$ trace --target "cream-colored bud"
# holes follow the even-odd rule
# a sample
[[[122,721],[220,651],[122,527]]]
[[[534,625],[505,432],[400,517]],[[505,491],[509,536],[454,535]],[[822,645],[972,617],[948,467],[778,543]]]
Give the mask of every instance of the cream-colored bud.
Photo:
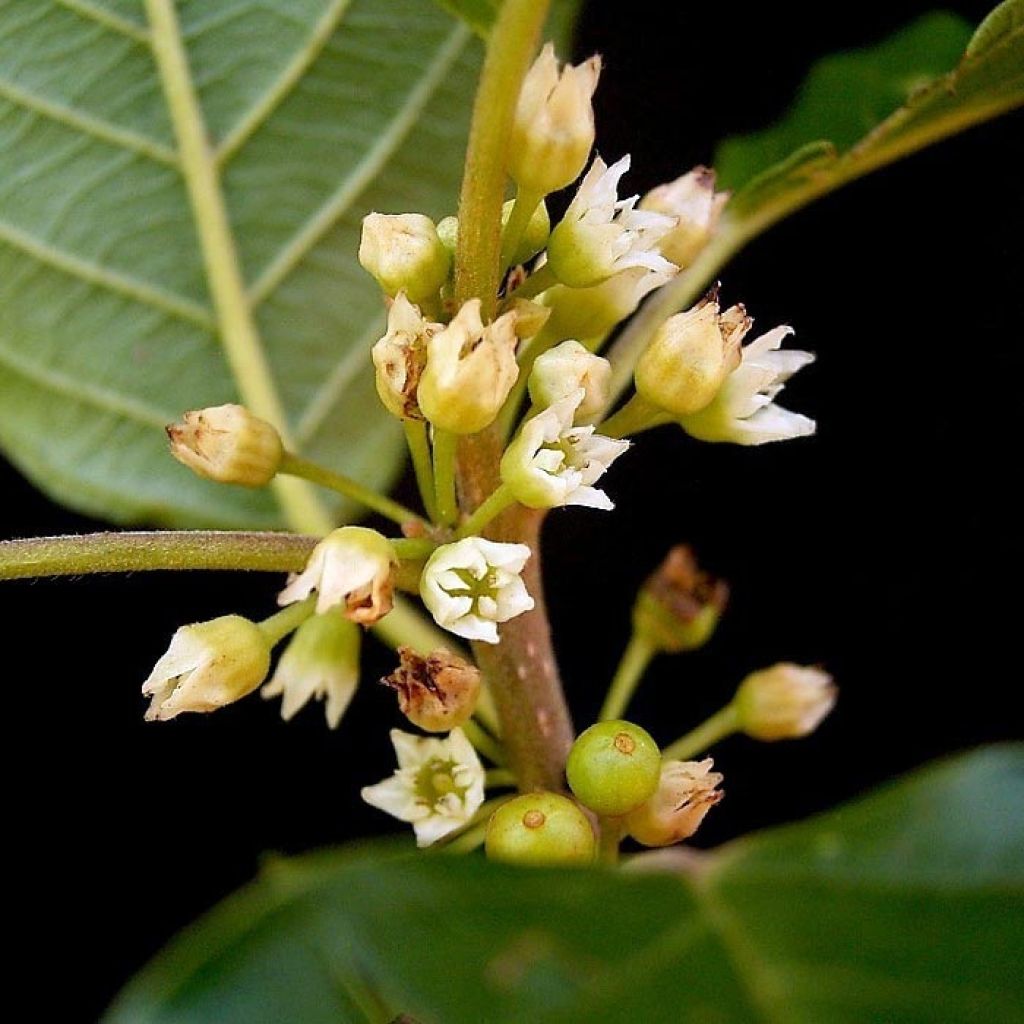
[[[474,665],[442,648],[437,649],[424,657],[409,647],[403,646],[398,649],[400,661],[398,668],[380,682],[396,691],[401,712],[415,725],[428,732],[448,732],[466,722],[472,715],[481,691],[481,673]]]
[[[372,213],[364,217],[358,256],[359,262],[378,282],[385,293],[393,297],[403,290],[412,302],[419,303],[435,296],[448,276],[452,256],[439,237],[433,221],[424,215],[415,213],[392,215]]]
[[[739,729],[756,739],[767,741],[800,738],[812,733],[835,705],[837,689],[830,675],[821,669],[780,662],[773,667],[750,674],[741,684],[732,703]]]
[[[516,318],[515,323],[517,337],[522,341],[530,340],[546,325],[551,315],[551,309],[540,303],[526,298],[512,298],[505,307],[505,311],[514,313]]]
[[[557,336],[574,338],[586,341],[602,338],[635,311],[645,296],[669,281],[673,275],[641,268],[632,268],[618,273],[602,283],[591,288],[572,288],[558,284],[543,293],[539,300],[552,310],[548,326]]]
[[[608,360],[594,354],[577,341],[568,339],[537,357],[529,377],[529,391],[532,402],[542,410],[582,390],[585,395],[576,410],[574,419],[577,424],[589,424],[603,412],[608,400],[612,369]]]
[[[700,762],[665,761],[662,765],[659,785],[653,796],[627,815],[625,823],[627,832],[638,842],[646,846],[655,847],[667,846],[687,839],[696,832],[709,810],[722,800],[724,793],[716,788],[723,780],[723,775],[712,770],[713,762],[710,757]]]
[[[659,249],[665,257],[681,268],[691,264],[714,232],[723,208],[730,197],[728,192],[715,192],[715,172],[710,168],[699,166],[673,181],[654,188],[644,196],[639,205],[641,209],[649,210],[676,218],[678,224],[659,241]]]
[[[518,376],[519,370],[515,353],[518,340],[516,332],[516,312],[506,313],[485,327],[480,319],[480,299],[471,299],[463,305],[449,325],[429,338],[427,364],[419,383],[418,398],[421,411],[434,426],[459,434],[475,433],[489,426],[498,414]]]
[[[405,419],[423,419],[417,400],[418,385],[426,364],[428,339],[442,329],[443,325],[429,322],[422,316],[418,307],[409,302],[404,293],[399,292],[389,308],[386,334],[373,346],[371,355],[374,365],[377,392],[383,404],[393,415]]]
[[[285,605],[303,600],[313,592],[317,592],[317,614],[338,606],[346,618],[365,626],[372,625],[391,610],[393,603],[393,576],[398,564],[398,557],[390,541],[378,532],[364,527],[346,526],[333,531],[316,545],[303,572],[289,576],[288,585],[279,593],[278,604]]]
[[[572,183],[582,171],[594,142],[595,130],[592,100],[601,71],[601,60],[595,55],[579,66],[565,65],[560,72],[552,43],[547,43],[527,73],[519,96],[510,139],[510,174],[522,191],[541,196],[556,191]]]
[[[661,564],[648,578],[638,593],[633,612],[634,632],[656,650],[667,653],[677,653],[701,648],[712,636],[728,601],[728,587],[726,583],[701,571],[690,548],[684,544],[671,549]]]
[[[147,720],[169,720],[184,712],[209,712],[238,700],[256,689],[263,681],[270,667],[271,643],[258,625],[240,616],[229,615],[185,626],[177,630],[166,653],[160,658],[142,687],[142,693],[152,700],[145,716]]]
[[[202,477],[223,483],[230,483],[250,487],[261,487],[269,483],[277,473],[283,456],[283,445],[278,431],[269,423],[255,416],[241,405],[227,404],[221,406],[186,412],[181,421],[166,427],[171,453],[176,459]]]
[[[674,315],[664,322],[638,360],[635,372],[635,384],[638,393],[650,403],[677,416],[690,415],[705,407],[714,399],[728,375],[739,365],[741,343],[752,323],[743,306],[735,305],[721,313],[717,298],[709,297],[688,311]]]
[[[454,257],[457,248],[459,223],[457,215],[448,215],[438,222],[436,230],[439,238],[452,257]]]

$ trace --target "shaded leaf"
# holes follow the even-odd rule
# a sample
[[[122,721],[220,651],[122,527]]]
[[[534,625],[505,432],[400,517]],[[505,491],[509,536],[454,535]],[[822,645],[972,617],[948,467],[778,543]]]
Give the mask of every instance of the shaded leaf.
[[[303,1024],[381,1019],[403,1011],[424,1022],[569,1024],[638,1021],[653,1024],[783,1022],[1010,1022],[1024,1019],[1024,984],[1017,961],[1024,922],[1024,750],[1005,746],[947,761],[830,814],[730,844],[701,863],[693,875],[519,871],[472,858],[403,854],[371,847],[270,864],[260,881],[228,902],[178,940],[130,985],[107,1016],[108,1024],[181,1024],[188,1022]]]
[[[447,10],[452,14],[463,19],[468,24],[480,35],[486,35],[492,25],[498,10],[498,0],[437,0],[441,7]]]

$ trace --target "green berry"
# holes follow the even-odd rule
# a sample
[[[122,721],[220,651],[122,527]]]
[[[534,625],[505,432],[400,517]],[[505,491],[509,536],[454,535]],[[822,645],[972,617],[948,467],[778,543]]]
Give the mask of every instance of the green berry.
[[[588,818],[572,800],[556,793],[536,792],[516,797],[501,806],[491,817],[486,830],[485,849],[489,858],[515,864],[540,865],[582,865],[591,863],[595,855],[595,838]]]
[[[576,797],[587,807],[604,816],[621,816],[643,803],[655,792],[660,777],[661,755],[657,744],[645,730],[634,724],[619,720],[599,722],[586,730],[576,739],[569,755],[566,770],[569,784]]]

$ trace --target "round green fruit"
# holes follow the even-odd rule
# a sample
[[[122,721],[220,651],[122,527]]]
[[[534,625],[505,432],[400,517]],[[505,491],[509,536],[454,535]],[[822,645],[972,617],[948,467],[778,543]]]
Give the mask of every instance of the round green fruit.
[[[658,746],[649,734],[637,725],[619,720],[599,722],[586,730],[576,739],[569,754],[566,771],[570,787],[580,802],[600,815],[614,817],[624,815],[647,800],[657,788],[660,776],[661,756]]]
[[[559,794],[548,792],[522,794],[499,807],[488,821],[484,848],[489,858],[509,863],[531,865],[582,865],[591,863],[595,856],[595,838],[588,818],[573,801]]]

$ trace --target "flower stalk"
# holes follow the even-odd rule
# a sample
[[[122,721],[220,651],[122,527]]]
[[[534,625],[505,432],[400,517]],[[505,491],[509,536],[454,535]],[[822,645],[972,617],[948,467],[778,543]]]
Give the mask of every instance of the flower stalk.
[[[715,744],[726,738],[739,730],[739,721],[734,705],[730,703],[714,714],[701,724],[663,749],[662,753],[665,759],[686,761],[706,752]]]
[[[634,632],[629,641],[620,661],[599,715],[599,721],[621,719],[641,679],[657,652],[656,648],[644,637]]]

